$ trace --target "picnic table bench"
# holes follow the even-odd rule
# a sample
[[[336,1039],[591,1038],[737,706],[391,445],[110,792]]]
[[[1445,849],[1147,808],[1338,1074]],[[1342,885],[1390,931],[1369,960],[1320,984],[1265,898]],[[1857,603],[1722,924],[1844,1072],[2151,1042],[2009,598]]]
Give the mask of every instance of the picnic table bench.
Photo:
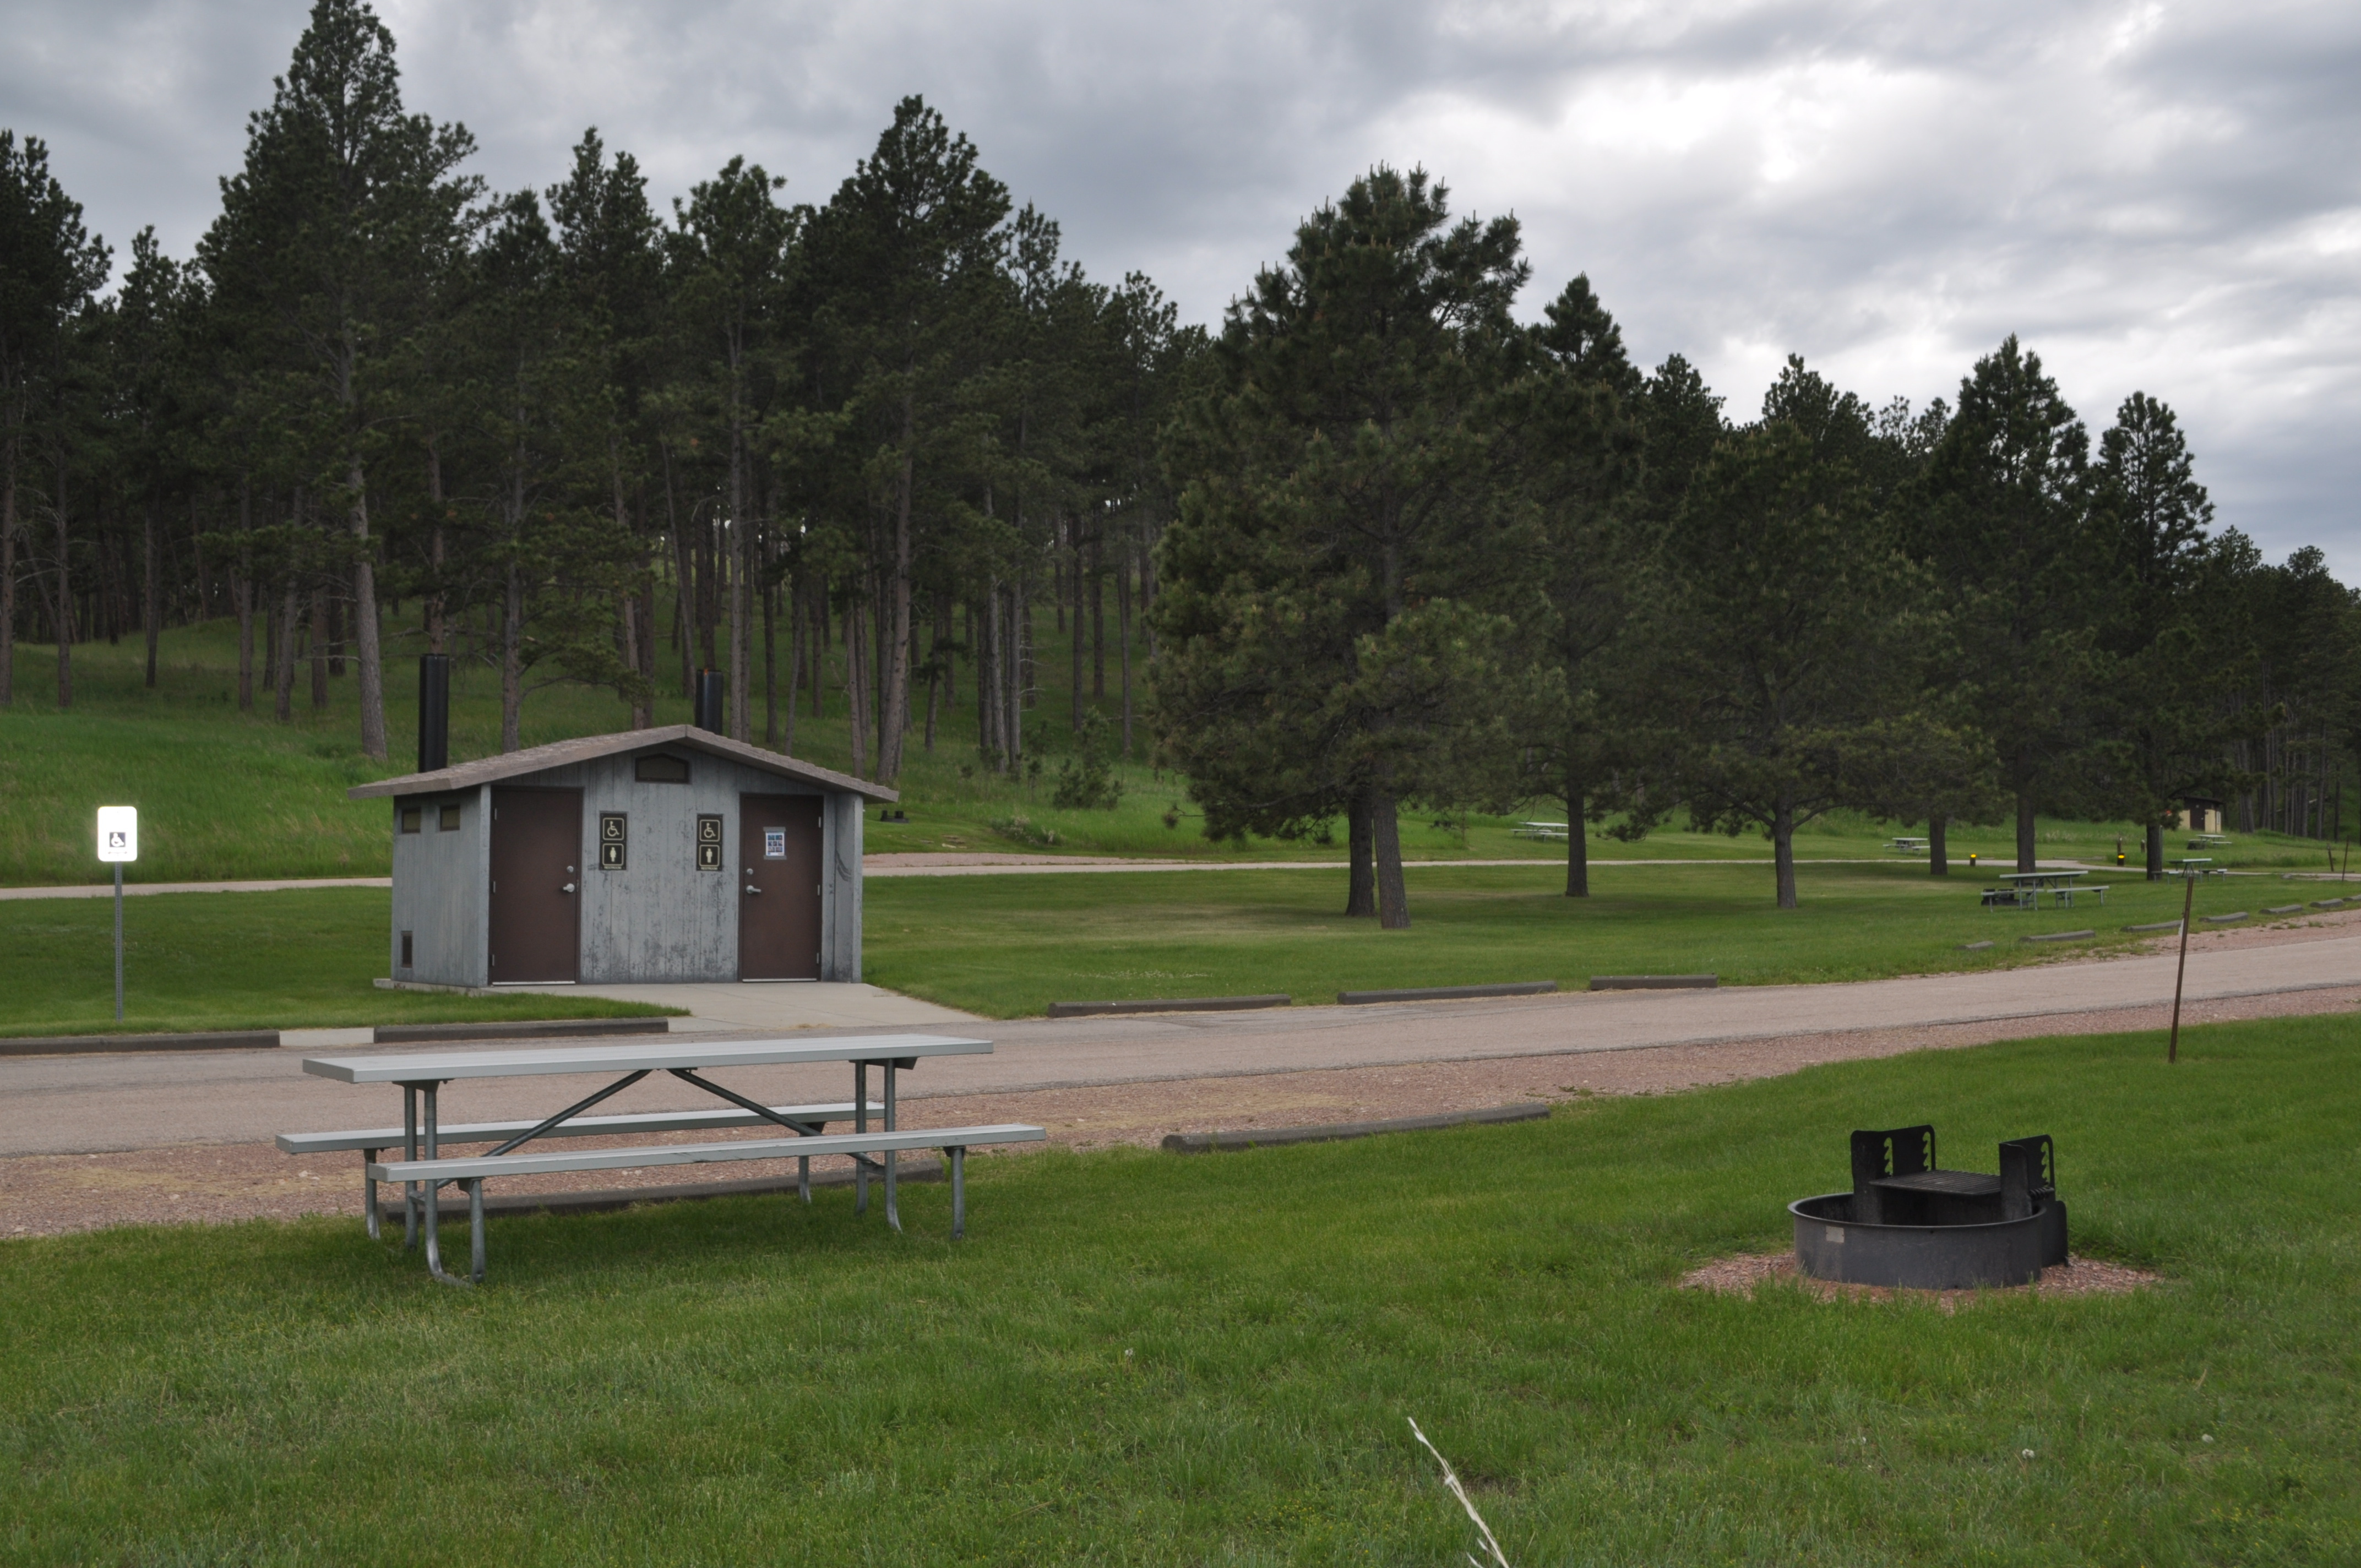
[[[395,1083],[403,1090],[403,1126],[281,1135],[279,1146],[291,1154],[357,1148],[363,1153],[369,1234],[379,1235],[379,1183],[403,1185],[404,1245],[416,1246],[423,1229],[427,1266],[433,1277],[454,1286],[480,1282],[485,1273],[483,1182],[494,1177],[791,1157],[798,1161],[798,1193],[809,1202],[809,1160],[816,1157],[846,1155],[855,1161],[856,1211],[866,1212],[871,1173],[883,1174],[887,1222],[898,1232],[895,1156],[907,1149],[941,1148],[951,1169],[953,1237],[964,1235],[964,1154],[970,1146],[1043,1140],[1045,1129],[1019,1123],[904,1130],[896,1126],[895,1075],[928,1057],[989,1053],[988,1041],[939,1036],[895,1035],[838,1039],[696,1042],[309,1058],[304,1072],[349,1083]],[[600,1073],[623,1076],[541,1122],[439,1124],[439,1089],[453,1080]],[[699,1074],[721,1069],[825,1062],[851,1063],[855,1090],[850,1102],[816,1105],[764,1106]],[[589,1117],[584,1113],[658,1071],[727,1101],[732,1109]],[[543,1138],[721,1128],[775,1124],[792,1136],[692,1144],[515,1152]],[[440,1256],[438,1190],[445,1184],[459,1184],[468,1194],[471,1257],[467,1277],[452,1276]],[[495,1143],[484,1155],[445,1157],[444,1142]],[[866,1075],[872,1065],[884,1069],[882,1102],[869,1100]],[[848,1120],[854,1132],[829,1135],[826,1124]],[[380,1161],[379,1154],[399,1145],[402,1158]],[[884,1125],[869,1129],[873,1112]]]

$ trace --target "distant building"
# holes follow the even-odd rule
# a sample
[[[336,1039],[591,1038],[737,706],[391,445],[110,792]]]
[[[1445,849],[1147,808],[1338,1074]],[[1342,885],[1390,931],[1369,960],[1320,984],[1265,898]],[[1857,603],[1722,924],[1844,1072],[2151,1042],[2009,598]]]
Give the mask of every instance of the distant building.
[[[505,983],[860,980],[862,969],[862,868],[863,806],[898,800],[896,792],[686,724],[559,742],[351,788],[350,798],[391,801],[393,889],[389,973],[395,981],[469,988]]]
[[[2184,798],[2180,821],[2180,828],[2188,831],[2204,834],[2217,834],[2224,831],[2224,803],[2217,798],[2191,796]]]

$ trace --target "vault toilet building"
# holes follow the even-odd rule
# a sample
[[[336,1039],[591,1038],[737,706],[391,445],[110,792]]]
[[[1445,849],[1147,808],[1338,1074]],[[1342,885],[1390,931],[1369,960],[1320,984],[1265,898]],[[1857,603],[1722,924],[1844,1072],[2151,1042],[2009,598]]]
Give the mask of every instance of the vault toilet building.
[[[897,792],[686,725],[569,740],[443,767],[440,733],[423,701],[422,772],[350,789],[350,798],[390,800],[393,839],[390,975],[396,983],[477,988],[505,983],[861,980],[862,867],[863,805],[896,801]]]

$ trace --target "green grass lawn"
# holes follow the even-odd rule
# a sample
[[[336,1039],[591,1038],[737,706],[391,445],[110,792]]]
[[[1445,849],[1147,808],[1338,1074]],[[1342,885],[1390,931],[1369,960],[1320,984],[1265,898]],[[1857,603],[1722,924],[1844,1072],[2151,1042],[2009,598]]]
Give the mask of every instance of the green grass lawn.
[[[137,641],[76,648],[76,707],[59,713],[44,682],[49,651],[19,646],[17,701],[0,712],[0,885],[90,883],[104,880],[91,845],[97,804],[135,804],[142,809],[142,855],[129,880],[148,882],[387,874],[390,860],[388,807],[344,798],[351,784],[409,772],[415,754],[414,639],[390,620],[387,674],[391,759],[372,764],[358,752],[354,675],[333,679],[328,708],[309,707],[307,674],[298,681],[296,718],[284,726],[262,713],[241,716],[235,707],[235,626],[225,620],[163,635],[158,689],[145,689]],[[1049,833],[1060,851],[1209,859],[1343,859],[1342,843],[1208,844],[1180,781],[1138,763],[1119,768],[1127,793],[1113,811],[1060,810],[1049,804],[1059,754],[1069,747],[1064,663],[1049,659],[1027,733],[1049,762],[1038,782],[1005,779],[976,768],[972,685],[950,705],[933,754],[915,744],[902,786],[908,822],[869,822],[870,850],[1040,850]],[[1561,819],[1563,806],[1540,803],[1507,817],[1442,819],[1432,814],[1403,819],[1404,853],[1412,859],[1523,858],[1563,864],[1565,848],[1510,836],[1520,818]],[[622,729],[629,716],[610,694],[559,685],[532,694],[522,710],[526,745]],[[493,672],[461,660],[455,668],[453,757],[465,760],[498,751],[498,685]],[[1765,841],[1667,829],[1635,844],[1593,839],[1598,860],[1768,858]],[[1875,857],[1901,826],[1843,813],[1807,827],[1797,839],[1804,858]],[[799,718],[796,754],[840,770],[851,764],[841,688],[831,687],[828,718]],[[2043,855],[2111,860],[2124,825],[2043,820]],[[2229,864],[2325,868],[2325,846],[2254,834],[2219,855]],[[2014,857],[2011,828],[1955,829],[1952,854]],[[688,705],[675,696],[659,697],[658,722],[685,722]]]
[[[0,902],[0,1036],[139,1031],[310,1027],[443,1021],[634,1015],[681,1011],[581,996],[521,995],[483,998],[377,990],[371,981],[387,972],[390,894],[377,889],[323,889],[269,894],[158,894],[125,899],[126,1006],[123,1025],[113,1018],[113,904],[102,898]]]
[[[1459,1563],[1474,1537],[1406,1426],[1414,1417],[1459,1468],[1515,1564],[2312,1565],[2361,1560],[2361,1197],[2352,1137],[2361,1104],[2353,1017],[2197,1028],[2169,1069],[2158,1035],[2040,1040],[1859,1063],[1662,1098],[1583,1102],[1537,1124],[1196,1158],[1124,1151],[979,1160],[969,1241],[949,1244],[945,1190],[911,1188],[901,1237],[830,1190],[810,1210],[777,1198],[493,1223],[489,1286],[456,1292],[348,1219],[116,1232],[0,1245],[0,1559],[20,1563]],[[2168,1282],[2134,1297],[1991,1299],[1949,1316],[1919,1304],[1824,1304],[1779,1288],[1749,1301],[1676,1290],[1683,1271],[1715,1255],[1787,1245],[1784,1199],[1843,1185],[1846,1129],[1935,1120],[1949,1163],[1989,1168],[1999,1137],[2052,1133],[2079,1250],[2158,1268]]]
[[[1776,910],[1767,866],[1602,866],[1587,900],[1566,899],[1554,869],[1423,866],[1408,872],[1412,928],[1380,932],[1373,919],[1345,920],[1344,870],[1192,872],[872,880],[865,890],[864,976],[876,983],[994,1016],[1039,1014],[1050,1001],[1199,996],[1287,992],[1303,1002],[1330,1002],[1340,990],[1549,980],[1580,990],[1593,974],[1716,972],[1726,984],[1848,981],[2045,961],[2061,949],[2021,945],[2025,933],[2097,928],[2102,938],[2064,950],[2081,952],[2138,942],[2121,927],[2179,917],[2184,887],[2111,878],[2108,904],[2028,912],[1982,910],[1976,882],[1960,873],[1937,880],[1913,865],[1806,865],[1798,871],[1800,908]],[[2290,898],[2280,883],[2235,880],[2202,883],[2200,913]],[[1990,939],[1990,950],[1962,951],[1962,944]]]

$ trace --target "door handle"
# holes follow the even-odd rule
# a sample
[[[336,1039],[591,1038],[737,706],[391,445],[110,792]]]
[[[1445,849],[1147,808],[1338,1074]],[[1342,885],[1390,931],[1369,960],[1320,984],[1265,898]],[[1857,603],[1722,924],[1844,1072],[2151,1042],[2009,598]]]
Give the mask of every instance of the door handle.
[[[562,887],[560,891],[564,894],[570,895],[577,891],[577,884],[573,883],[568,883]]]
[[[757,886],[749,883],[744,890],[749,894],[759,894],[762,890]]]

